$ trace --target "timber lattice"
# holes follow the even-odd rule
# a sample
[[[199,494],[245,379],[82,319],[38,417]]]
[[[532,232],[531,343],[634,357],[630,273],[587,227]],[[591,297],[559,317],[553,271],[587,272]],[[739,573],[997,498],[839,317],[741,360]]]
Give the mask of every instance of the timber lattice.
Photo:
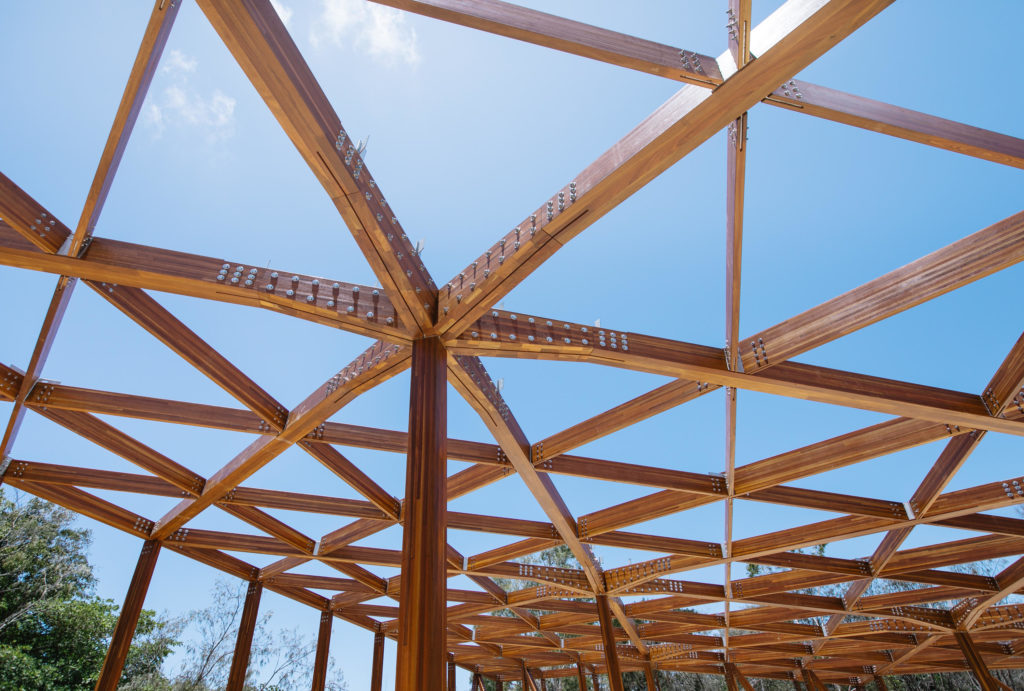
[[[585,676],[625,670],[672,670],[723,674],[732,688],[753,676],[862,686],[885,675],[972,669],[984,688],[999,688],[987,669],[1022,667],[1024,606],[1000,603],[1024,587],[1024,521],[982,513],[1024,502],[1024,477],[946,492],[946,485],[987,433],[1024,435],[1024,335],[981,392],[959,392],[796,363],[791,358],[1024,260],[1024,211],[756,335],[740,338],[739,307],[747,112],[759,102],[1024,169],[1024,141],[799,81],[792,77],[888,5],[892,0],[790,0],[760,26],[750,27],[750,0],[728,0],[730,49],[718,59],[491,0],[377,0],[393,7],[682,82],[675,96],[448,281],[436,284],[268,0],[196,0],[330,196],[381,284],[368,286],[95,237],[93,229],[179,7],[173,0],[157,0],[81,218],[70,226],[0,174],[0,265],[60,275],[36,348],[25,371],[0,364],[0,399],[14,404],[0,450],[4,482],[145,540],[140,575],[163,546],[253,583],[247,608],[264,587],[376,633],[378,643],[400,635],[403,577],[379,578],[371,567],[406,565],[403,552],[360,546],[358,541],[404,520],[403,505],[347,460],[333,444],[405,453],[409,434],[327,421],[355,397],[413,365],[424,342],[448,364],[440,374],[479,412],[496,443],[447,440],[447,458],[474,464],[440,485],[450,501],[514,473],[524,481],[550,522],[447,512],[447,526],[511,536],[508,546],[468,557],[447,546],[441,571],[469,576],[481,589],[447,591],[447,640],[438,643],[436,669],[450,663],[493,678]],[[728,130],[727,331],[724,349],[494,308],[495,304],[563,245],[717,132]],[[61,385],[38,377],[77,282],[90,287],[237,399],[241,408],[202,405]],[[289,411],[157,303],[147,291],[167,292],[271,310],[376,339],[373,346]],[[544,440],[529,441],[480,360],[480,356],[572,360],[671,376],[674,381]],[[721,388],[726,390],[726,473],[707,475],[571,455],[574,448]],[[886,413],[894,419],[735,468],[736,392],[739,388]],[[905,502],[798,488],[790,482],[940,439],[947,445],[913,496]],[[258,434],[256,441],[207,479],[96,418],[97,413]],[[139,466],[138,475],[51,464],[8,456],[25,412],[33,411]],[[246,486],[246,479],[293,445],[311,455],[364,497],[353,500]],[[840,518],[733,541],[732,506],[737,499],[840,512]],[[554,473],[650,487],[646,497],[577,517],[569,511],[550,479]],[[630,525],[720,501],[726,508],[726,544],[627,532]],[[89,493],[90,488],[181,498],[164,517],[138,515]],[[799,547],[864,535],[879,536],[876,552],[858,561],[797,553]],[[300,510],[344,518],[342,527],[315,540],[271,516],[262,509]],[[685,572],[734,561],[780,567],[778,572],[714,584],[686,580]],[[259,529],[259,536],[189,528],[190,520],[214,505]],[[921,548],[900,549],[911,530],[926,524],[976,531],[983,535]],[[562,543],[571,549],[582,569],[525,566],[513,560]],[[601,568],[590,545],[625,546],[655,555],[642,563]],[[1001,556],[1017,560],[994,578],[954,572],[943,567]],[[866,595],[873,579],[900,579],[920,586],[904,593]],[[226,553],[226,549],[280,557],[262,570]],[[302,574],[301,565],[317,560],[339,571],[338,578]],[[492,579],[530,580],[537,585],[506,593]],[[838,584],[843,597],[802,594],[805,588]],[[698,614],[684,608],[721,603],[717,614]],[[400,606],[369,603],[389,597]]]

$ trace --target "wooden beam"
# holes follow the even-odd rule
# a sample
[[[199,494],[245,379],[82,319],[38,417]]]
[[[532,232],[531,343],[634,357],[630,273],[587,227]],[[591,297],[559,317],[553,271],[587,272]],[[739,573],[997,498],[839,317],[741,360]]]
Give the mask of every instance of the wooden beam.
[[[439,338],[416,340],[413,345],[409,429],[409,450],[406,474],[401,582],[396,687],[397,691],[405,691],[443,684],[444,670],[446,568],[445,563],[445,503],[447,354]]]
[[[312,691],[324,691],[326,683],[333,619],[333,615],[329,610],[321,612],[312,679]]]
[[[382,337],[398,342],[408,342],[404,326],[387,297],[382,294],[372,295],[376,288],[269,268],[259,268],[247,263],[166,250],[95,237],[84,256],[76,258],[42,252],[23,238],[9,225],[11,209],[20,202],[4,195],[7,191],[0,183],[0,207],[4,220],[0,222],[0,265],[82,278],[96,283],[99,291],[115,285],[166,292],[251,307],[259,307],[305,320],[332,326],[375,338]],[[16,193],[28,198],[19,188]]]
[[[467,3],[456,0],[371,0],[408,11],[651,74],[712,89],[718,86],[724,78],[718,61],[729,62],[724,55],[718,60],[710,56],[588,25],[495,0]],[[763,103],[943,149],[1024,169],[1024,140],[827,88],[799,80],[790,80],[764,98]],[[742,13],[737,13],[736,32],[742,38]],[[745,63],[733,53],[729,58],[737,67]]]
[[[984,660],[970,634],[965,631],[956,631],[954,636],[966,660],[983,691],[1000,691],[1000,687],[993,678]]]
[[[371,678],[370,691],[382,691],[383,665],[385,636],[382,630],[376,630],[374,636],[374,642],[371,669]]]
[[[145,599],[160,550],[160,543],[154,540],[149,540],[144,543],[112,636],[95,688],[96,691],[116,691],[121,678],[124,665]]]
[[[206,508],[219,501],[236,486],[311,432],[325,419],[339,410],[356,396],[403,371],[408,365],[409,349],[378,342],[336,375],[322,385],[289,413],[287,424],[278,436],[264,435],[251,444],[220,470],[208,479],[199,497],[185,500],[166,514],[157,525],[154,536],[162,539],[172,534]]]
[[[666,384],[538,442],[534,446],[535,450],[540,450],[545,458],[554,458],[602,437],[625,428],[701,396],[711,390],[692,381],[678,380]]]
[[[794,75],[891,3],[891,0],[834,0],[812,3],[789,0],[751,33],[751,45],[758,58],[725,80],[710,94],[698,87],[687,85],[574,179],[441,289],[439,295],[438,331],[461,333],[566,243],[762,99],[764,84],[779,84]]]
[[[656,678],[653,665],[647,662],[643,667],[647,689],[647,691],[660,691]]]
[[[903,267],[890,272],[844,294],[741,341],[741,355],[745,372],[754,372],[800,354],[1015,264],[1024,259],[1024,211],[953,243]]]
[[[577,676],[578,688],[579,691],[588,691],[587,683],[583,668],[582,662],[578,659],[576,660],[575,667]],[[592,691],[599,691],[596,685]]]
[[[598,611],[605,662],[611,691],[623,691],[623,682],[618,657],[616,639],[608,597],[602,593],[596,595],[597,611]]]
[[[580,541],[576,522],[549,477],[536,471],[531,458],[531,447],[520,427],[478,358],[472,357],[450,357],[448,366],[451,381],[454,387],[478,413],[530,491],[586,573],[592,589],[596,592],[603,589],[603,581],[596,563],[587,547]]]
[[[68,256],[76,257],[94,230],[121,159],[138,117],[181,3],[156,0],[144,33],[143,38],[105,145],[79,221],[66,252]]]
[[[431,331],[436,311],[436,288],[356,148],[269,0],[249,0],[241,4],[230,0],[200,0],[199,5],[334,203],[404,322],[424,333]]]
[[[763,368],[755,374],[729,370],[722,349],[647,336],[603,329],[609,335],[602,339],[583,325],[492,310],[490,315],[478,321],[472,329],[446,344],[453,354],[579,361],[641,371],[773,394],[897,415],[970,429],[981,429],[1024,435],[1024,422],[992,416],[978,395],[941,389],[810,365],[786,362]]]
[[[26,400],[39,379],[78,279],[69,279],[62,276],[58,280],[46,313],[25,374],[22,376],[21,383],[14,398],[14,405],[2,438],[0,438],[0,460],[10,455],[25,411]]]
[[[263,588],[263,582],[257,580],[249,581],[240,621],[226,688],[227,691],[242,691],[245,685],[250,658],[252,643],[256,625],[258,620],[258,611]]]

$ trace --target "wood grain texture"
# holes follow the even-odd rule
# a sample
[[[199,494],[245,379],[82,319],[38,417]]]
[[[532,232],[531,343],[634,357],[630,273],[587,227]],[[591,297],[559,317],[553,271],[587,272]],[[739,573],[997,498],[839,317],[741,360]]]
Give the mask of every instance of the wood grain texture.
[[[124,601],[95,687],[95,691],[114,691],[120,682],[123,669],[156,564],[161,545],[158,541],[150,540],[144,543]]]
[[[406,474],[402,560],[396,688],[402,691],[443,686],[445,674],[445,575],[446,509],[445,475],[447,428],[447,355],[439,338],[429,338],[413,342],[409,427],[409,450]]]
[[[248,586],[237,633],[235,646],[226,687],[226,691],[243,691],[245,684],[250,658],[253,638],[258,619],[258,613],[263,587],[263,583],[259,581],[251,581]]]

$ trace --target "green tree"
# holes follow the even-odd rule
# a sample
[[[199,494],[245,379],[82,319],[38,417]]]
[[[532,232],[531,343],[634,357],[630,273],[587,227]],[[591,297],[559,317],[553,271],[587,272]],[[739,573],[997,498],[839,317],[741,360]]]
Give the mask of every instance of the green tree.
[[[97,598],[94,592],[95,580],[86,556],[90,540],[89,531],[73,527],[74,513],[35,498],[24,501],[10,500],[0,489],[0,670],[0,691],[38,689],[54,690],[90,688],[98,676],[117,617],[117,606],[113,601]],[[175,624],[144,610],[125,668],[123,681],[129,683],[135,677],[159,675],[160,666],[175,644]]]

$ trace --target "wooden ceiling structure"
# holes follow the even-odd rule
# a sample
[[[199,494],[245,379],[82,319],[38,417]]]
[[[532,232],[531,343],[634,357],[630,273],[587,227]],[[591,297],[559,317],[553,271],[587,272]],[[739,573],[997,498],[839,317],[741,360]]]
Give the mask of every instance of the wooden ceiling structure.
[[[750,0],[728,0],[728,51],[715,58],[492,0],[379,0],[404,10],[682,82],[677,94],[448,281],[435,284],[269,0],[196,0],[328,194],[381,284],[374,287],[96,237],[92,233],[177,12],[177,0],[157,0],[80,219],[71,227],[5,176],[0,178],[0,264],[60,276],[27,369],[0,365],[0,399],[14,404],[0,449],[3,482],[141,538],[144,545],[97,689],[114,689],[160,549],[167,548],[250,582],[229,688],[241,688],[260,595],[265,588],[310,606],[321,614],[314,688],[323,688],[331,623],[337,617],[375,633],[374,689],[380,688],[383,641],[398,640],[397,689],[442,688],[454,667],[538,689],[545,679],[577,675],[583,688],[605,674],[611,689],[622,689],[621,672],[665,670],[723,674],[730,688],[751,688],[750,677],[789,679],[817,690],[830,683],[886,688],[885,675],[972,670],[983,689],[1003,688],[989,670],[1024,666],[1024,606],[1000,604],[1024,587],[1024,520],[983,513],[1024,502],[1024,477],[946,492],[950,480],[987,434],[1024,435],[1024,335],[981,392],[954,391],[792,362],[801,354],[1024,260],[1024,211],[762,332],[740,338],[739,311],[747,110],[761,103],[1024,169],[1024,141],[792,79],[796,74],[890,4],[891,0],[788,0],[758,27],[751,27]],[[563,245],[722,129],[728,131],[726,332],[724,349],[494,308],[495,304]],[[365,352],[289,411],[156,302],[147,291],[166,292],[274,311],[376,339]],[[91,288],[238,400],[237,409],[59,385],[39,377],[76,284]],[[673,381],[543,440],[528,440],[479,357],[567,360],[666,375]],[[727,429],[725,473],[707,475],[572,455],[573,449],[724,387]],[[742,389],[879,412],[893,419],[762,460],[735,467],[736,391]],[[799,479],[942,439],[945,446],[915,493],[904,501],[797,488]],[[95,416],[111,415],[251,433],[257,440],[205,478]],[[29,409],[133,463],[143,472],[134,474],[43,463],[9,455],[22,418]],[[308,453],[364,497],[359,501],[246,486],[245,480],[293,445]],[[410,426],[407,433],[328,421],[347,402],[411,367]],[[548,518],[547,522],[449,512],[447,502],[512,474],[519,475]],[[743,539],[732,538],[732,508],[736,499],[839,512],[841,517]],[[725,544],[628,532],[630,525],[718,502],[725,506]],[[585,515],[574,516],[551,480],[552,473],[645,486],[649,495]],[[392,497],[340,453],[334,445],[408,453],[405,500]],[[446,438],[447,382],[480,414],[495,443]],[[163,517],[138,515],[94,495],[96,488],[181,498]],[[510,536],[506,547],[463,556],[447,543],[444,526]],[[285,508],[337,517],[339,528],[315,540],[264,511]],[[854,560],[796,552],[801,547],[866,535],[878,538],[874,554]],[[900,548],[914,528],[925,524],[974,531],[980,535],[928,547]],[[216,506],[261,531],[246,535],[189,528],[190,520]],[[567,545],[581,569],[525,565],[514,560],[557,545]],[[590,545],[626,547],[651,553],[644,562],[606,568],[594,558]],[[359,546],[359,540],[399,523],[404,526],[402,551]],[[1009,556],[1011,564],[992,578],[947,570],[958,564]],[[687,571],[724,564],[724,585],[686,580]],[[918,587],[897,593],[869,594],[874,579],[897,579]],[[764,575],[732,580],[732,562],[779,567]],[[278,560],[260,569],[227,552],[273,555]],[[466,574],[479,589],[447,589],[447,578]],[[303,574],[310,561],[338,571],[337,578]],[[494,578],[518,579],[532,584],[507,593]],[[473,464],[446,478],[448,458]],[[817,586],[839,587],[843,596],[806,594]],[[381,578],[373,566],[401,567],[401,576]]]

